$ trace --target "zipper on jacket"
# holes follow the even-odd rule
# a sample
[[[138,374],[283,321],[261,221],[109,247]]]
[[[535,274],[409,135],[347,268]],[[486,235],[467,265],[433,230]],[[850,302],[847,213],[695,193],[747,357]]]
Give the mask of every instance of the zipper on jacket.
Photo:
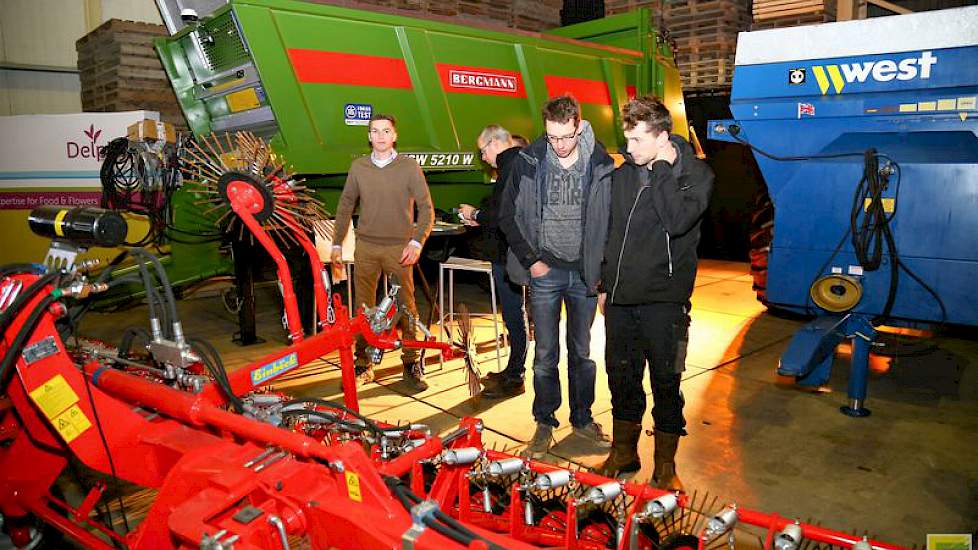
[[[671,250],[671,239],[670,235],[668,231],[664,231],[665,233],[667,249],[668,267],[668,276],[671,278],[673,275],[673,262]]]
[[[621,248],[619,254],[616,269],[615,281],[612,287],[611,298],[611,303],[614,303],[615,295],[619,281],[620,275],[621,264],[625,247],[626,247],[631,220],[640,198],[645,189],[650,187],[647,185],[643,185],[638,192],[631,208],[627,219]]]

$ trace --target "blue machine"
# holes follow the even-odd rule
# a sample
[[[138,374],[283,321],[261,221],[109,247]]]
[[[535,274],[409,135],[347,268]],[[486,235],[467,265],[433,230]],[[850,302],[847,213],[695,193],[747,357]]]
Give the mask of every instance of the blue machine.
[[[709,138],[752,146],[775,208],[774,236],[768,259],[767,294],[769,305],[817,317],[796,333],[778,368],[781,374],[794,376],[800,384],[819,385],[827,383],[836,346],[845,338],[854,341],[845,414],[864,417],[869,355],[879,324],[911,326],[949,324],[978,325],[978,76],[978,6],[949,10],[740,34],[731,100],[732,120],[710,121]]]

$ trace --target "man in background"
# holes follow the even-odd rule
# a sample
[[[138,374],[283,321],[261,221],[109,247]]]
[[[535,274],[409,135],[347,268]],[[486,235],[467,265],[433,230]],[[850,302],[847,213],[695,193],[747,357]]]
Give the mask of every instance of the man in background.
[[[515,144],[512,136],[506,129],[496,125],[488,125],[481,133],[477,140],[482,160],[497,170],[497,174],[492,194],[477,208],[468,204],[461,204],[459,210],[464,223],[471,226],[482,226],[484,234],[495,286],[501,305],[503,320],[510,338],[510,351],[508,363],[503,371],[490,373],[482,380],[485,387],[481,395],[487,398],[507,398],[525,393],[524,375],[527,344],[526,327],[524,321],[524,305],[522,287],[511,282],[506,273],[506,255],[509,248],[505,236],[499,225],[499,206],[514,162],[521,148]]]

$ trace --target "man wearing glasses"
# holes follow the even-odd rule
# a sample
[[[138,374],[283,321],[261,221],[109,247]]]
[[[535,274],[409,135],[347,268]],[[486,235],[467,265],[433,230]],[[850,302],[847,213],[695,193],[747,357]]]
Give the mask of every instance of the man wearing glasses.
[[[398,300],[415,319],[418,315],[415,301],[412,266],[419,261],[421,249],[433,226],[434,212],[426,180],[417,162],[411,157],[398,155],[394,147],[397,137],[395,117],[376,113],[368,124],[371,155],[353,160],[337,209],[335,228],[336,242],[340,242],[348,230],[355,207],[359,203],[360,215],[356,230],[356,248],[354,256],[356,306],[373,307],[376,303],[377,284],[382,273],[394,275],[401,286]],[[423,365],[418,363],[417,349],[403,348],[402,352],[403,380],[414,391],[425,391],[426,387]],[[355,363],[358,382],[366,383],[374,380],[372,365],[367,355],[365,341],[358,337]],[[415,325],[405,317],[401,317],[403,339],[415,340]],[[331,259],[334,264],[342,264],[342,246],[333,244]],[[418,213],[415,224],[415,207]]]
[[[534,399],[532,409],[537,428],[524,454],[538,460],[550,449],[553,431],[558,425],[555,413],[561,402],[558,366],[559,355],[559,325],[562,305],[566,307],[570,419],[573,435],[603,449],[610,449],[610,443],[590,413],[595,394],[596,365],[589,355],[591,326],[595,316],[600,269],[607,232],[611,173],[615,165],[604,147],[596,141],[592,128],[580,116],[580,106],[573,97],[565,95],[547,101],[542,110],[546,133],[519,153],[504,193],[499,224],[511,246],[506,263],[513,282],[530,285],[530,303],[535,325],[535,355],[533,365]]]
[[[497,170],[496,180],[492,193],[479,209],[467,204],[460,204],[460,214],[465,224],[472,226],[482,226],[492,267],[492,275],[501,302],[503,319],[509,334],[511,346],[508,364],[502,372],[491,373],[482,380],[485,388],[481,395],[487,398],[507,398],[525,393],[524,379],[527,337],[524,321],[524,306],[522,289],[511,282],[506,273],[506,255],[509,248],[505,236],[499,226],[499,205],[513,165],[522,147],[516,145],[510,132],[497,125],[488,125],[477,138],[482,160]]]

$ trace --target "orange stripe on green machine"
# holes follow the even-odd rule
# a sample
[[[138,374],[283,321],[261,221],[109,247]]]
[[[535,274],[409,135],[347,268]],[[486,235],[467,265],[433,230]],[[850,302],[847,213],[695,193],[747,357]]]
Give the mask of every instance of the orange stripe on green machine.
[[[297,79],[303,83],[338,84],[389,88],[412,89],[413,85],[405,63],[404,59],[378,56],[329,51],[302,49],[289,49],[288,54]]]
[[[569,93],[574,96],[579,102],[584,103],[604,105],[611,105],[611,99],[607,84],[603,81],[569,77],[551,76],[544,76],[549,98]]]

